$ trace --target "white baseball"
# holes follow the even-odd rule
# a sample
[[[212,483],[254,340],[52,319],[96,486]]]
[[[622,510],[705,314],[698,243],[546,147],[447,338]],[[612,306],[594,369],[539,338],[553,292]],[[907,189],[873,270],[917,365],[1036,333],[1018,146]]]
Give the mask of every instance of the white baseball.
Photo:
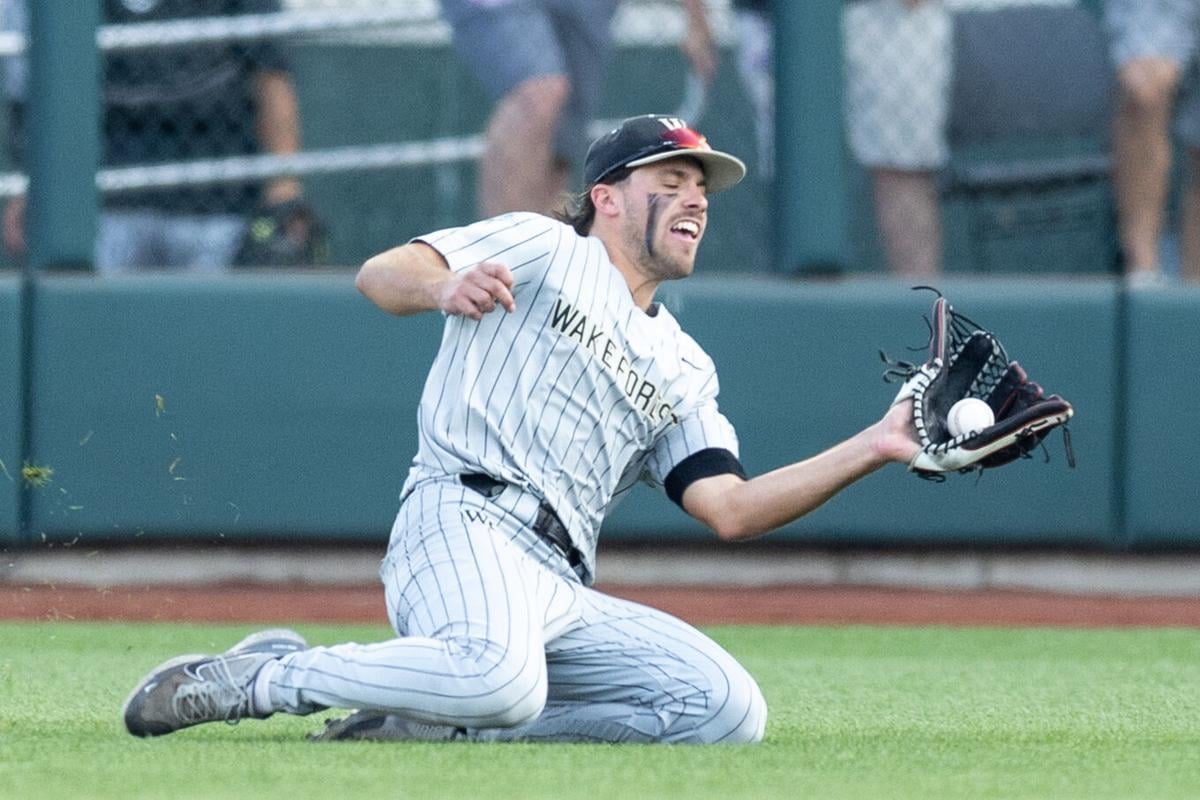
[[[993,424],[995,420],[994,415],[989,405],[979,398],[967,397],[956,402],[950,409],[947,416],[947,425],[950,435],[956,437],[966,433],[983,429]]]

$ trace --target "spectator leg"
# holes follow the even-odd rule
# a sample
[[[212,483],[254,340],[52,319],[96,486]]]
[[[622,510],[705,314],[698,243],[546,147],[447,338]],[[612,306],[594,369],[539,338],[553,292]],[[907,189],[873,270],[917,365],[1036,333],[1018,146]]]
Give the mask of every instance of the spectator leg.
[[[1119,99],[1114,124],[1114,180],[1117,198],[1118,224],[1127,273],[1156,270],[1158,266],[1158,245],[1163,223],[1171,160],[1170,121],[1174,95],[1179,79],[1179,68],[1174,62],[1156,58],[1144,58],[1127,62],[1119,72]]]
[[[925,277],[937,275],[941,270],[941,227],[939,197],[933,172],[877,168],[872,170],[876,216],[888,263],[893,274],[906,277]]]
[[[551,75],[534,77],[521,83],[499,101],[489,122],[486,134],[486,149],[480,165],[479,210],[485,218],[512,211],[550,212],[566,176],[553,151],[554,135],[559,118],[570,92],[570,83],[565,76]]]
[[[1200,283],[1200,149],[1188,148],[1188,170],[1182,199],[1181,242],[1181,275],[1184,280],[1193,283]]]

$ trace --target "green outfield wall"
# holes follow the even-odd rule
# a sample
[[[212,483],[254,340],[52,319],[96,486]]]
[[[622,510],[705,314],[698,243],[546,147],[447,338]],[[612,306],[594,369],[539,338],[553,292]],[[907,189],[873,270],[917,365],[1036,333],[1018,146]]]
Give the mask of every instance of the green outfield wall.
[[[179,536],[304,539],[386,533],[400,480],[415,446],[414,420],[420,384],[439,340],[437,317],[396,323],[370,308],[354,291],[349,273],[330,277],[247,276],[223,281],[187,281],[175,277],[107,281],[84,278],[46,278],[41,284],[35,334],[39,347],[33,379],[37,386],[32,439],[36,458],[55,467],[54,484],[33,493],[31,521],[35,538]]]
[[[1132,294],[1126,297],[1127,347],[1124,356],[1124,439],[1118,459],[1122,463],[1125,531],[1130,543],[1164,547],[1194,546],[1200,542],[1200,426],[1190,409],[1200,381],[1200,287],[1186,291]]]
[[[0,280],[0,372],[9,388],[0,404],[0,540],[11,543],[179,540],[303,541],[386,538],[407,466],[416,446],[415,421],[420,389],[441,335],[438,316],[389,318],[355,293],[350,272],[322,274],[247,274],[223,278],[46,276],[38,279],[29,453],[19,452],[19,283]],[[1049,436],[1046,453],[1006,468],[933,485],[893,467],[871,476],[779,535],[786,540],[827,544],[1072,545],[1101,549],[1200,545],[1200,495],[1194,489],[1200,428],[1186,403],[1200,368],[1200,289],[1125,294],[1113,280],[947,280],[941,286],[957,305],[999,335],[1033,375],[1074,402],[1079,413],[1070,426],[1079,466],[1068,470],[1060,435]],[[743,461],[758,474],[817,451],[871,423],[889,403],[896,388],[881,381],[880,348],[897,358],[920,359],[929,297],[888,279],[826,283],[702,276],[663,289],[661,297],[715,359],[721,376],[721,405],[740,432]],[[703,540],[709,535],[658,493],[640,488],[614,513],[605,530],[608,540]],[[20,459],[54,469],[51,483],[39,488],[21,485]],[[18,494],[28,500],[29,528],[19,536]]]
[[[0,471],[0,542],[13,540],[18,528],[18,504],[20,457],[20,405],[22,394],[20,350],[21,346],[20,281],[14,276],[0,274],[0,388],[0,460],[6,467]]]
[[[1091,359],[1110,365],[1115,354],[1114,321],[1116,291],[1109,281],[1022,283],[1018,281],[943,281],[942,289],[977,321],[994,329],[1033,374],[1079,405],[1082,414],[1071,426],[1075,447],[1081,455],[1077,469],[1068,470],[1059,436],[1047,440],[1052,464],[1029,460],[1002,471],[935,484],[920,481],[898,469],[888,469],[841,494],[820,511],[789,527],[783,535],[796,541],[955,544],[1016,542],[1110,546],[1116,543],[1112,446],[1115,425],[1109,380]],[[721,407],[739,430],[744,463],[752,474],[778,467],[833,444],[874,421],[889,404],[897,387],[882,382],[879,349],[886,348],[895,359],[918,360],[921,354],[904,348],[925,345],[928,293],[916,293],[900,282],[870,281],[828,285],[696,279],[692,285],[671,288],[682,323],[712,355],[721,373]],[[672,535],[693,535],[697,526],[668,502],[641,503],[631,498],[613,520],[615,530],[666,530]]]

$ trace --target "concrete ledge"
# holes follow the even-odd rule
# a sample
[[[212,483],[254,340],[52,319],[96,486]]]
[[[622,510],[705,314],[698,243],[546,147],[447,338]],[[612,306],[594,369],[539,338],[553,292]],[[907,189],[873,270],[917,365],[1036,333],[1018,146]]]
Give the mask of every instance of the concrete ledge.
[[[310,548],[290,549],[214,547],[163,548],[98,550],[74,548],[7,553],[0,563],[0,584],[48,584],[67,586],[107,587],[125,585],[199,585],[217,583],[237,583],[359,585],[374,582],[384,548]]]
[[[938,553],[916,554],[880,552],[860,553],[821,552],[707,553],[703,556],[642,549],[604,553],[599,562],[600,582],[619,584],[739,586],[803,585],[824,587],[833,585],[961,590],[1003,589],[1043,591],[1085,595],[1200,597],[1200,558],[1192,555],[1151,556],[1046,554]]]
[[[857,586],[963,590],[1004,589],[1076,594],[1151,597],[1200,597],[1200,557],[1193,555],[1124,555],[1043,553],[983,553],[949,552],[923,553],[860,552],[778,549],[681,549],[640,547],[602,550],[599,560],[599,583],[610,585],[763,587],[776,586]],[[93,550],[70,548],[4,552],[0,564],[0,584],[108,587],[127,585],[198,585],[220,583],[347,585],[374,584],[383,548],[372,546],[282,548],[194,547],[182,546],[169,548]]]

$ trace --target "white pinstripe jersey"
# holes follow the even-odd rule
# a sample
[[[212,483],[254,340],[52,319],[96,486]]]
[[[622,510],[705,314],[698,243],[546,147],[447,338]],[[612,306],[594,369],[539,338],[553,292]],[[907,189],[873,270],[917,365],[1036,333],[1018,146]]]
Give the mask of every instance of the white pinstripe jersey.
[[[569,531],[593,576],[596,540],[605,514],[639,479],[657,487],[683,458],[706,448],[723,448],[738,455],[736,433],[717,407],[718,381],[712,360],[660,304],[653,316],[641,311],[598,237],[579,237],[571,227],[541,215],[518,212],[417,238],[438,250],[457,273],[486,260],[505,264],[514,276],[515,314],[499,308],[477,322],[462,316],[448,316],[439,352],[425,384],[419,410],[419,447],[404,490],[429,477],[477,471],[523,487],[550,502]]]

